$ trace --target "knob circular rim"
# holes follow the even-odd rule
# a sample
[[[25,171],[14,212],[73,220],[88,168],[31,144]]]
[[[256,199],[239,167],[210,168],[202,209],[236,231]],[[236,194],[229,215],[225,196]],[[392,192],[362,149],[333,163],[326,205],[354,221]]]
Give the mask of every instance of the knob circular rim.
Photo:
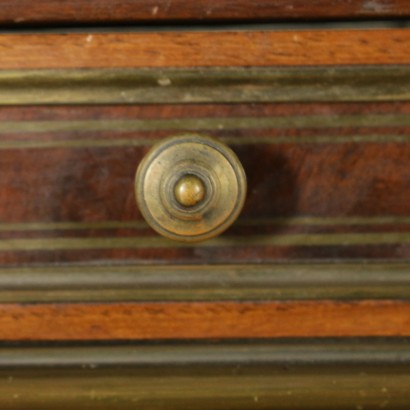
[[[156,231],[167,238],[187,242],[198,242],[217,236],[229,227],[237,218],[244,204],[246,193],[246,177],[242,165],[234,152],[223,143],[213,138],[196,134],[186,134],[165,139],[154,145],[139,164],[135,179],[135,193],[139,210],[149,225]]]

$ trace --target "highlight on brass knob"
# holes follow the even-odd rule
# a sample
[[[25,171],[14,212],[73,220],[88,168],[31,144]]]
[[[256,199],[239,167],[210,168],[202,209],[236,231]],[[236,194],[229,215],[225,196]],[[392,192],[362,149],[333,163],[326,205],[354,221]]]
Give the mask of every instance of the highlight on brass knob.
[[[152,228],[164,236],[173,239],[188,242],[196,242],[211,238],[221,233],[235,221],[243,206],[246,193],[246,178],[242,165],[233,151],[224,144],[212,138],[193,134],[186,134],[181,136],[168,138],[155,145],[142,160],[137,170],[135,182],[135,190],[137,202],[141,213]]]

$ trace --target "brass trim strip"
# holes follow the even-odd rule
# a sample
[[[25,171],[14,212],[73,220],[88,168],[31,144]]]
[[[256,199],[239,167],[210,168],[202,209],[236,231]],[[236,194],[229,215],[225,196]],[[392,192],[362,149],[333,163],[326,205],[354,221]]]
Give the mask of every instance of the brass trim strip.
[[[171,301],[252,300],[295,300],[340,299],[352,300],[367,299],[384,299],[397,300],[408,299],[410,294],[410,263],[375,263],[331,263],[248,265],[190,265],[176,266],[168,265],[84,266],[43,266],[4,268],[0,269],[0,303],[58,302]]]
[[[410,350],[407,338],[394,338],[388,341],[374,340],[365,340],[360,343],[347,340],[331,341],[306,340],[276,341],[265,341],[261,342],[243,341],[234,343],[220,342],[215,344],[203,343],[159,343],[152,345],[133,344],[124,346],[78,346],[74,347],[49,346],[45,349],[41,347],[4,347],[0,349],[0,369],[9,368],[36,368],[44,366],[48,368],[75,368],[90,369],[124,366],[131,367],[138,366],[143,373],[147,366],[164,367],[214,365],[226,366],[239,365],[246,367],[255,365],[264,367],[279,366],[284,373],[290,370],[282,367],[285,363],[292,366],[303,365],[317,366],[322,365],[362,365],[366,364],[377,365],[395,365],[410,366]],[[340,367],[342,372],[347,369]]]
[[[410,66],[385,66],[335,67],[310,67],[298,68],[292,67],[250,68],[162,69],[55,69],[31,70],[0,70],[0,105],[45,104],[83,104],[190,103],[278,102],[349,101],[397,101],[410,99]]]
[[[311,137],[247,137],[243,138],[229,137],[221,137],[219,139],[230,145],[247,145],[270,144],[334,144],[357,143],[406,143],[410,141],[410,135],[363,135],[341,136],[336,136],[318,135]]]
[[[134,344],[127,346],[25,347],[4,348],[0,350],[0,376],[3,381],[0,387],[0,408],[5,409],[77,409],[102,408],[108,410],[125,410],[130,408],[215,410],[253,408],[278,409],[291,408],[295,410],[321,408],[325,398],[326,408],[343,409],[383,407],[388,410],[406,409],[410,400],[409,339],[392,339],[388,341],[299,341],[216,343],[178,343],[149,346]]]
[[[344,226],[355,225],[369,226],[380,225],[397,225],[410,224],[410,216],[377,216],[373,217],[312,217],[268,218],[239,219],[235,224],[239,226],[281,225],[282,226],[307,226],[311,225],[318,226],[335,226],[340,225]],[[9,231],[25,231],[86,230],[90,229],[95,230],[118,229],[143,229],[148,228],[148,224],[144,221],[106,221],[102,222],[54,222],[0,223],[0,232]]]
[[[0,240],[0,251],[25,251],[40,250],[44,251],[65,250],[116,249],[160,248],[209,247],[224,247],[241,246],[244,242],[249,246],[250,242],[253,246],[338,246],[371,245],[410,244],[410,233],[391,232],[382,234],[373,233],[313,234],[269,235],[264,236],[260,235],[241,237],[231,237],[225,236],[214,238],[199,245],[193,245],[172,241],[158,236],[148,237],[114,237],[92,238],[63,238],[7,239]]]
[[[352,127],[403,127],[410,126],[410,114],[386,114],[380,115],[368,114],[366,115],[317,115],[282,117],[248,117],[226,118],[186,118],[142,120],[82,120],[60,121],[0,121],[0,134],[15,134],[19,133],[30,134],[40,133],[89,132],[114,131],[119,132],[146,131],[173,130],[195,131],[204,130],[262,129],[305,128],[329,128]]]
[[[117,229],[142,229],[150,227],[145,221],[106,221],[102,222],[89,222],[54,222],[46,223],[48,222],[20,223],[0,223],[0,232],[9,231],[46,231],[63,230],[61,231],[70,230],[86,230],[90,229],[94,230]]]
[[[222,137],[218,139],[229,145],[248,145],[271,144],[334,144],[357,143],[408,143],[410,140],[410,135],[363,135],[341,136],[323,136],[320,135],[311,137],[240,137]],[[44,149],[63,148],[68,149],[101,147],[135,147],[150,146],[158,142],[157,140],[141,138],[136,139],[128,138],[129,139],[122,138],[118,139],[93,139],[71,140],[27,141],[0,141],[0,150],[17,149]]]
[[[314,225],[323,225],[327,226],[331,225],[381,225],[396,224],[401,225],[406,224],[410,224],[410,216],[375,216],[373,217],[312,217],[270,218],[240,219],[234,224],[239,225],[249,225],[254,226],[274,224],[289,226],[297,226],[301,225],[305,226]],[[1,224],[0,229],[1,231]]]

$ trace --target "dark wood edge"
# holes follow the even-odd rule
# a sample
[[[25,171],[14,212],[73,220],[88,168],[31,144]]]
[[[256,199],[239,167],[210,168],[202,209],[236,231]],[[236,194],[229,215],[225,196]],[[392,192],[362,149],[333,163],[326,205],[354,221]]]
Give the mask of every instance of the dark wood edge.
[[[175,0],[171,2],[164,0],[146,0],[142,1],[134,0],[90,0],[86,2],[79,0],[70,0],[62,2],[55,0],[39,0],[35,2],[28,0],[6,0],[1,2],[0,9],[0,24],[11,26],[17,26],[37,24],[109,24],[146,22],[183,21],[216,21],[225,20],[265,21],[319,19],[338,19],[401,18],[410,16],[410,8],[407,0],[385,0],[381,2],[364,2],[360,0],[353,0],[342,2],[335,0],[265,0],[259,1],[233,0],[220,0],[213,2],[206,0]]]

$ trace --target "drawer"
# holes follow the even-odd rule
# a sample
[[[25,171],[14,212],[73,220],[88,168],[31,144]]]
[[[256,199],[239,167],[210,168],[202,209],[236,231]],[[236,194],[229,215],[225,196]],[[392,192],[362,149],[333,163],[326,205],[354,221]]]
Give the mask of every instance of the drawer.
[[[409,256],[409,235],[410,149],[408,144],[410,75],[407,48],[410,39],[407,30],[365,30],[359,31],[325,31],[219,32],[49,35],[35,36],[15,35],[3,36],[3,43],[15,45],[3,53],[0,86],[3,104],[0,114],[2,161],[2,184],[7,190],[0,204],[3,221],[0,259],[4,265],[35,263],[158,263],[162,264],[257,263],[345,260],[406,260]],[[151,145],[167,137],[191,132],[215,137],[231,146],[242,163],[248,180],[248,193],[242,215],[230,230],[218,238],[194,246],[163,239],[146,225],[136,205],[134,190],[135,170]],[[249,52],[239,53],[244,46]]]
[[[1,408],[72,408],[91,408],[96,402],[105,409],[132,408],[136,402],[148,408],[307,408],[352,408],[405,408],[408,402],[410,314],[409,293],[410,221],[410,105],[409,30],[389,28],[357,29],[287,29],[277,30],[130,30],[126,33],[86,29],[73,33],[12,33],[0,35],[0,341]],[[136,168],[155,143],[186,132],[215,137],[233,149],[246,171],[248,189],[243,210],[234,225],[216,238],[192,244],[165,239],[148,226],[136,204],[134,189]],[[28,6],[24,22],[50,24],[58,20],[49,1],[44,16],[38,19]],[[182,15],[170,6],[170,20],[199,16],[208,9],[200,2]],[[354,2],[334,9],[335,17],[351,13]],[[112,21],[122,21],[131,2],[125,2]],[[393,16],[407,8],[397,0],[389,9]],[[77,23],[94,21],[93,13],[79,13]],[[257,4],[249,9],[253,19],[261,18]],[[149,19],[143,8],[131,21]],[[101,19],[107,20],[106,2],[101,2]],[[309,7],[294,0],[294,6],[306,11]],[[246,13],[238,1],[238,19]],[[368,16],[380,10],[369,4]],[[352,16],[364,17],[363,7]],[[181,381],[192,389],[180,389]],[[208,17],[224,18],[223,12]]]

